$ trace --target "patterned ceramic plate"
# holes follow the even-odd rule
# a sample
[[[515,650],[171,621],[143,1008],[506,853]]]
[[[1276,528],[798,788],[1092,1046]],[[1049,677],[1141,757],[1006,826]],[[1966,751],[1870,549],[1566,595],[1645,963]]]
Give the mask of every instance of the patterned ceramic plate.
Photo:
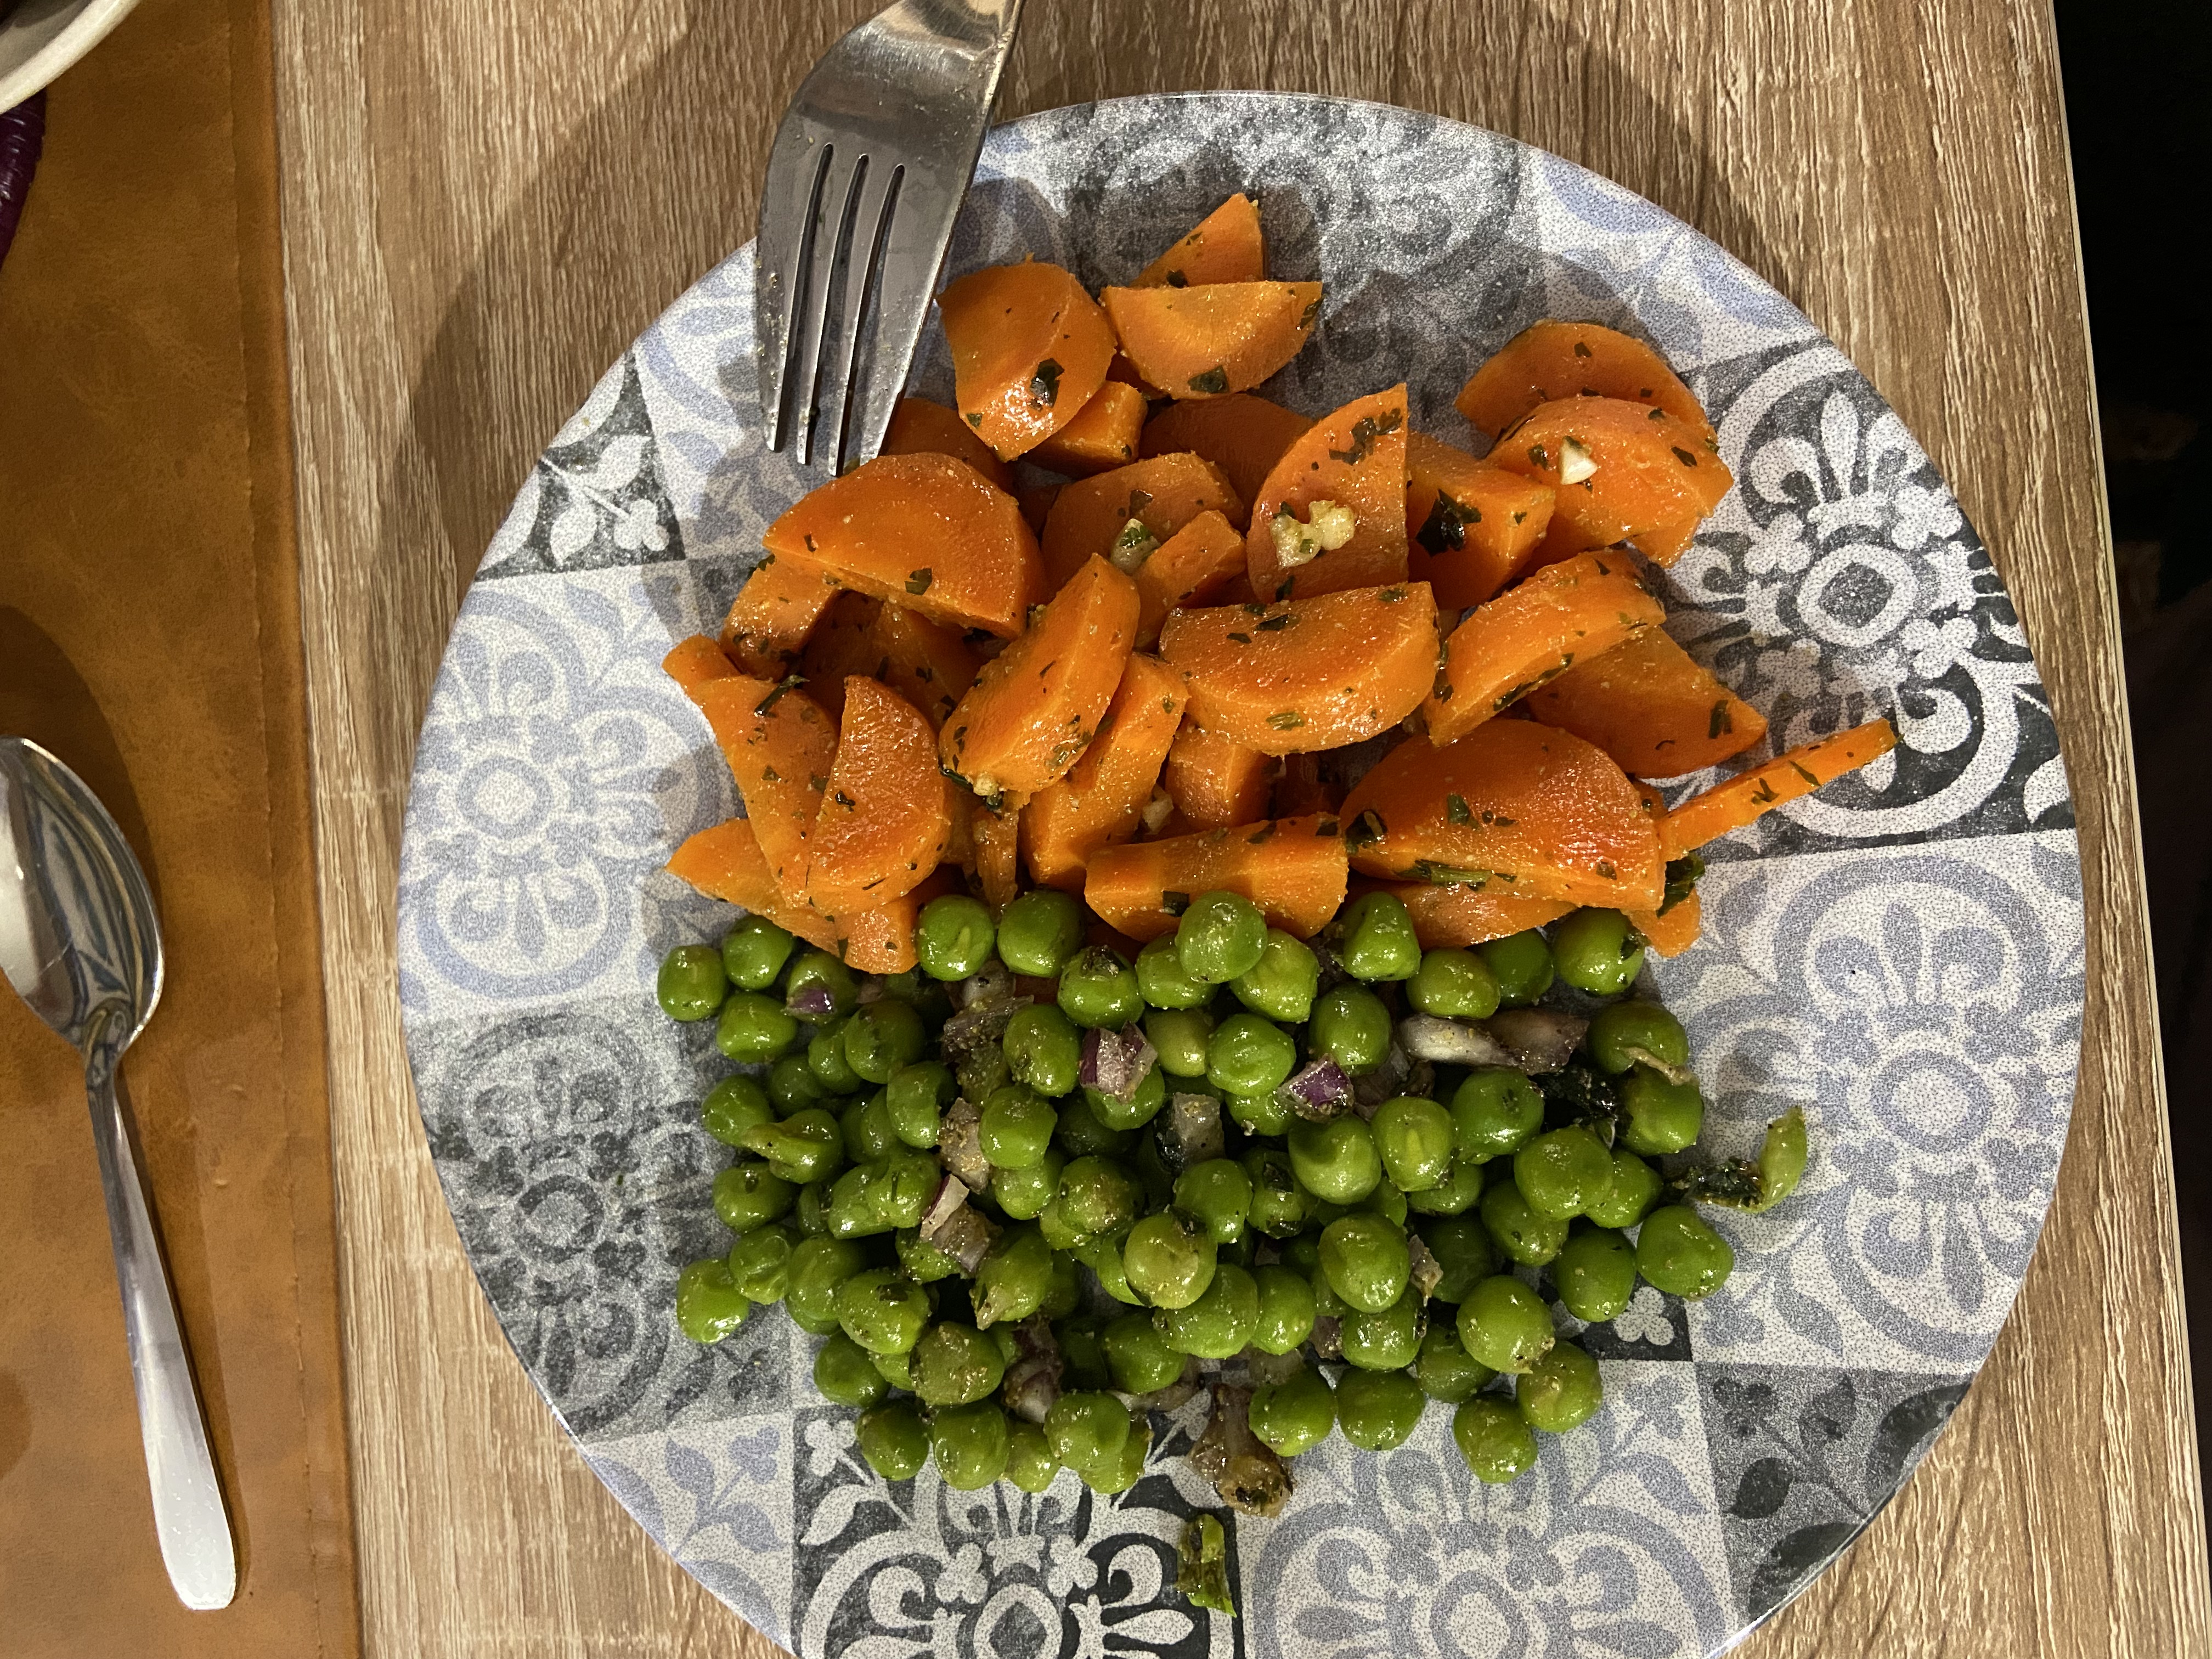
[[[1537,318],[1589,318],[1649,336],[1706,401],[1739,486],[1662,586],[1677,638],[1769,716],[1777,748],[1884,714],[1901,733],[1894,756],[1709,849],[1704,943],[1654,971],[1663,999],[1687,1021],[1720,1151],[1749,1151],[1761,1123],[1796,1102],[1813,1124],[1814,1161],[1802,1192],[1772,1215],[1724,1218],[1739,1267],[1721,1294],[1690,1307],[1644,1286],[1620,1319],[1582,1334],[1604,1367],[1605,1409],[1507,1489],[1473,1482],[1434,1409],[1406,1448],[1376,1457],[1336,1440],[1298,1461],[1297,1496],[1279,1519],[1237,1522],[1231,1550],[1242,1619],[1193,1612],[1173,1591],[1173,1537],[1205,1492],[1182,1457],[1200,1421],[1162,1419],[1151,1474],[1111,1501],[1062,1480],[1043,1497],[876,1480],[855,1455],[851,1417],[812,1395],[809,1340],[776,1311],[711,1351],[682,1340],[669,1311],[678,1267],[726,1244],[708,1189],[726,1153],[697,1127],[694,1105],[721,1067],[705,1032],[661,1018],[652,990],[659,956],[731,921],[659,869],[676,843],[738,805],[703,723],[657,665],[672,639],[714,627],[800,479],[760,448],[751,352],[753,254],[741,249],[685,295],[611,368],[532,470],[463,608],[419,744],[400,881],[401,994],[427,1134],[464,1244],[515,1349],[597,1471],[659,1542],[738,1613],[808,1659],[951,1655],[1699,1655],[1721,1648],[1805,1584],[1891,1497],[1961,1397],[2009,1309],[2053,1188],[2075,1073],[2084,958],[2075,834],[2050,712],[2013,607],[1975,534],[1913,438],[1841,353],[1763,281],[1680,222],[1590,173],[1498,135],[1396,108],[1311,98],[1228,94],[1125,100],[1031,116],[991,135],[948,274],[1036,254],[1097,285],[1125,279],[1231,191],[1261,201],[1275,276],[1327,283],[1322,325],[1267,392],[1316,415],[1406,376],[1418,422],[1465,441],[1451,396],[1476,363]],[[918,390],[950,401],[948,360],[934,337],[915,374]]]

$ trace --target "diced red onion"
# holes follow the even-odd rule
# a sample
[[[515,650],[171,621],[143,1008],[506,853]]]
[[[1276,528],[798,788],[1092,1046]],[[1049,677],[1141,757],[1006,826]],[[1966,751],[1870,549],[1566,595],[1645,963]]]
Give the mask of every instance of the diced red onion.
[[[919,1224],[919,1233],[925,1241],[935,1243],[937,1234],[951,1215],[963,1205],[969,1191],[957,1176],[945,1174]]]
[[[1506,1066],[1513,1064],[1513,1056],[1495,1035],[1480,1026],[1432,1016],[1416,1014],[1400,1020],[1395,1033],[1407,1054],[1419,1060],[1462,1066]]]
[[[980,1136],[980,1109],[963,1097],[956,1099],[941,1121],[939,1152],[940,1165],[965,1183],[970,1191],[987,1189],[991,1178],[991,1168],[981,1150]]]
[[[1562,1069],[1582,1040],[1589,1023],[1584,1018],[1559,1011],[1539,1008],[1503,1010],[1486,1022],[1490,1033],[1510,1054],[1510,1063],[1528,1073],[1547,1073]]]
[[[1423,1298],[1426,1298],[1432,1294],[1443,1276],[1441,1265],[1419,1234],[1408,1233],[1407,1239],[1411,1263],[1410,1283]]]
[[[1200,1163],[1223,1157],[1226,1151],[1220,1100],[1208,1095],[1180,1093],[1171,1096],[1158,1141],[1159,1149],[1172,1174],[1177,1174]]]
[[[1021,1322],[1013,1330],[1017,1353],[1004,1378],[1002,1397],[1007,1408],[1022,1419],[1042,1425],[1060,1395],[1065,1363],[1048,1321],[1040,1314]]]
[[[986,1254],[999,1236],[1001,1229],[970,1205],[964,1203],[943,1224],[933,1243],[957,1262],[964,1274],[973,1278]]]
[[[1309,1340],[1316,1355],[1324,1359],[1334,1360],[1341,1358],[1340,1322],[1337,1316],[1322,1316],[1316,1318]]]
[[[1157,1053],[1139,1025],[1133,1023],[1120,1032],[1096,1027],[1086,1032],[1082,1048],[1079,1082],[1118,1101],[1129,1102],[1157,1060]]]
[[[1331,1059],[1323,1058],[1312,1062],[1291,1076],[1279,1088],[1278,1096],[1290,1109],[1302,1117],[1319,1121],[1338,1115],[1350,1100],[1353,1091],[1352,1079]]]
[[[834,997],[829,987],[819,982],[808,984],[792,994],[786,1006],[787,1012],[799,1018],[815,1020],[825,1018],[834,1012]]]

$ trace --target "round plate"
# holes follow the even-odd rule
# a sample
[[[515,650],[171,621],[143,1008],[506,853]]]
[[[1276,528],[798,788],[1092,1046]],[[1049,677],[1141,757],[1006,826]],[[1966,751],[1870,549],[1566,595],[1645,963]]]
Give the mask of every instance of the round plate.
[[[1704,942],[1653,973],[1690,1031],[1719,1150],[1750,1151],[1761,1124],[1794,1102],[1811,1121],[1814,1161],[1802,1190],[1771,1215],[1723,1218],[1739,1265],[1723,1292],[1691,1306],[1644,1286],[1621,1318],[1580,1336],[1603,1364],[1606,1407],[1509,1488],[1473,1481],[1434,1408],[1407,1446],[1377,1457],[1335,1439],[1296,1462],[1297,1493],[1281,1517],[1233,1523],[1238,1620],[1194,1611],[1174,1592],[1173,1539],[1211,1492],[1181,1455],[1203,1424],[1196,1408],[1159,1420],[1152,1473],[1117,1500],[1096,1498],[1066,1475],[1044,1497],[880,1482],[855,1455],[851,1415],[812,1395],[809,1340],[775,1310],[712,1350],[684,1340],[670,1315],[679,1266],[727,1244],[708,1199],[727,1153],[698,1128],[694,1103],[724,1068],[703,1030],[663,1019],[652,991],[660,955],[732,920],[659,867],[682,838],[738,807],[702,720],[657,665],[672,640],[714,628],[802,477],[759,446],[749,247],[708,275],[625,353],[534,467],[464,605],[421,738],[400,882],[401,991],[422,1118],[461,1238],[517,1352],[602,1479],[684,1567],[759,1628],[802,1655],[1701,1655],[1723,1647],[1803,1586],[1887,1501],[1963,1395],[2012,1304],[2051,1193],[2072,1097],[2083,990],[2082,925],[2074,823],[2045,695],[1992,563],[1920,447],[1845,356],[1759,277],[1679,222],[1592,173],[1500,136],[1402,109],[1323,99],[1237,94],[1123,100],[1030,116],[990,135],[947,274],[1036,254],[1097,285],[1127,279],[1231,191],[1261,202],[1273,277],[1326,282],[1322,325],[1266,392],[1313,415],[1406,377],[1418,423],[1467,442],[1450,398],[1474,365],[1538,318],[1591,319],[1649,337],[1704,398],[1739,486],[1660,586],[1676,637],[1769,717],[1778,749],[1883,714],[1901,734],[1894,756],[1708,848]],[[919,391],[950,401],[946,350],[933,331],[915,372]]]

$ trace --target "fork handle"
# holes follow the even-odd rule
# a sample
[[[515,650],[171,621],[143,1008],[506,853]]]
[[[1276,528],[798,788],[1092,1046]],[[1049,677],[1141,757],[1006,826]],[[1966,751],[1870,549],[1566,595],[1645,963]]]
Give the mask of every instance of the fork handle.
[[[117,1271],[159,1544],[173,1588],[185,1607],[199,1611],[222,1608],[234,1600],[237,1567],[228,1518],[207,1441],[204,1418],[118,1080],[115,1056],[96,1043],[86,1066],[88,1094]]]

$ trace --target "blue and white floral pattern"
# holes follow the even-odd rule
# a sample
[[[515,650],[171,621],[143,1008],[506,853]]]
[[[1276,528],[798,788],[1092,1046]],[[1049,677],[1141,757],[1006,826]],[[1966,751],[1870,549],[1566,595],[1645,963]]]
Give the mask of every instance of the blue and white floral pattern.
[[[1416,419],[1446,438],[1480,443],[1450,406],[1465,374],[1518,329],[1547,314],[1590,317],[1653,339],[1705,399],[1739,485],[1662,585],[1678,638],[1770,718],[1774,750],[1883,714],[1901,734],[1893,757],[1709,848],[1704,943],[1650,973],[1689,1027],[1722,1150],[1745,1151],[1786,1105],[1806,1110],[1814,1151],[1801,1194],[1770,1215],[1723,1217],[1738,1270],[1719,1295],[1692,1305],[1643,1286],[1617,1320],[1577,1331],[1604,1370],[1606,1407],[1506,1489],[1471,1480],[1436,1409],[1406,1447],[1379,1459],[1335,1441],[1303,1460],[1285,1513],[1230,1527],[1239,1620],[1190,1608],[1173,1590],[1173,1539],[1209,1493],[1183,1459],[1205,1407],[1158,1419],[1149,1473],[1112,1500],[1065,1476],[1042,1496],[882,1481],[856,1456],[851,1414],[821,1404],[804,1381],[817,1346],[775,1310],[710,1351],[681,1340],[669,1314],[678,1268],[724,1242],[708,1192],[730,1154],[699,1128],[696,1103],[726,1067],[703,1032],[659,1018],[651,992],[659,957],[728,917],[660,868],[679,840],[738,809],[702,720],[658,668],[672,640],[714,627],[760,556],[760,532],[811,481],[763,447],[753,392],[750,250],[731,256],[641,335],[532,469],[465,604],[419,745],[400,887],[401,994],[427,1133],[465,1246],[518,1353],[604,1479],[651,1533],[732,1607],[807,1659],[992,1656],[1694,1656],[1718,1651],[1804,1584],[1893,1493],[1960,1397],[2010,1307],[2049,1201],[2071,1103],[2085,967],[2073,822],[2046,696],[1993,563],[1922,450],[1842,354],[1756,275],[1654,206],[1553,156],[1432,116],[1340,100],[1229,94],[1131,100],[1038,114],[993,133],[952,248],[951,273],[1036,253],[1097,284],[1124,279],[1233,190],[1260,201],[1276,275],[1328,284],[1315,339],[1267,390],[1311,414],[1407,375]],[[918,392],[950,393],[946,349],[933,331],[915,368]]]

